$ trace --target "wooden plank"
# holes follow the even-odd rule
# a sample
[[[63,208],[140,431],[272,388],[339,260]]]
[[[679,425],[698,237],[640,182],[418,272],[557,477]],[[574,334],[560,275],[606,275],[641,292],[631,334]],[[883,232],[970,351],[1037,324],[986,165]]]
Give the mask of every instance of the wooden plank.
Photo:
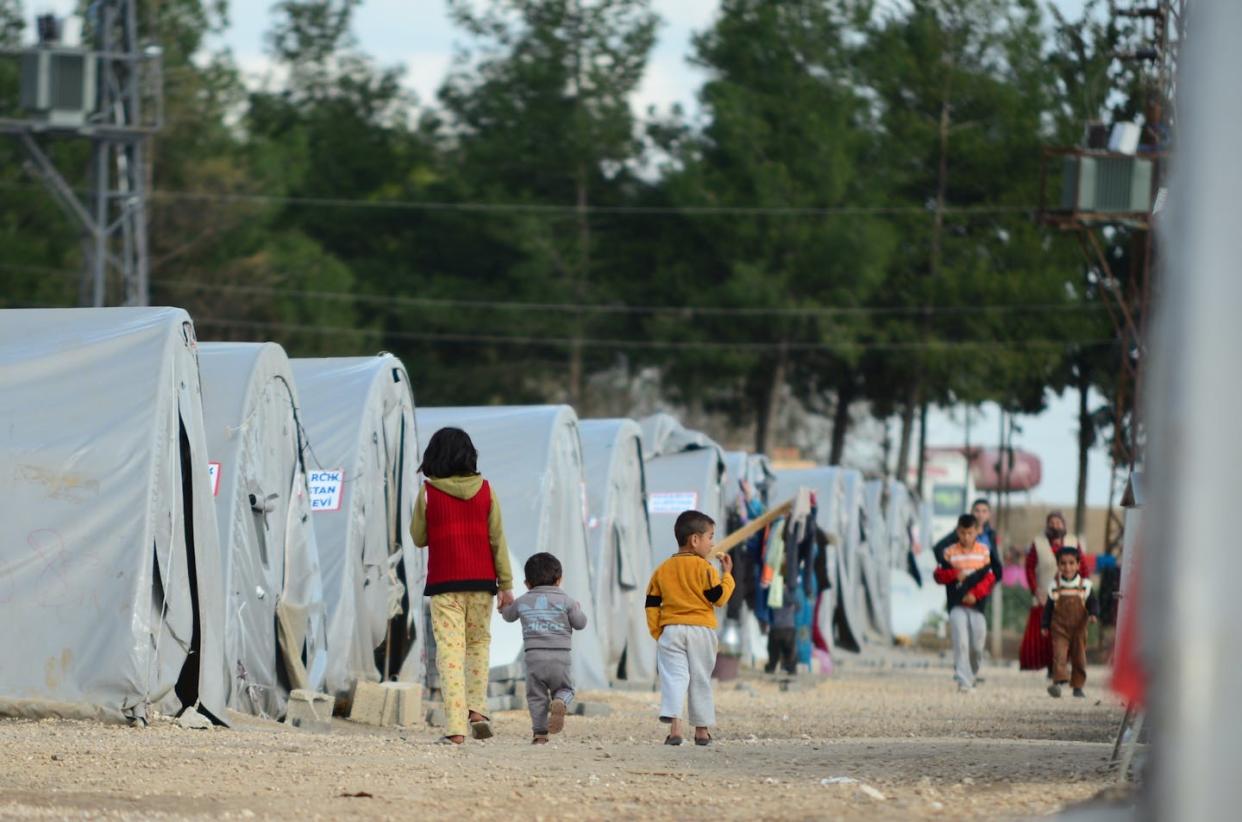
[[[743,543],[775,520],[788,514],[792,509],[795,499],[791,499],[766,512],[729,535],[715,546],[714,556],[719,556],[727,553],[735,547]]]

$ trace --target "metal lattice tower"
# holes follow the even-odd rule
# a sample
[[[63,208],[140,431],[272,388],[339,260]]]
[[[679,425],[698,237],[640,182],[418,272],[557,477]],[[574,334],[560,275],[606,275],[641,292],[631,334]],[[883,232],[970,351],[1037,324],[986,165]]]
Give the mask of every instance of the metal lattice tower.
[[[140,43],[136,0],[94,0],[86,9],[84,23],[91,36],[90,48],[61,47],[57,22],[40,20],[40,44],[32,49],[7,50],[22,57],[24,95],[29,88],[32,99],[51,99],[47,109],[29,118],[0,120],[0,130],[15,135],[29,153],[31,168],[82,232],[84,265],[79,297],[82,305],[147,305],[149,297],[149,265],[147,228],[150,139],[160,126],[162,107],[159,47]],[[68,182],[48,152],[47,145],[56,138],[89,139],[91,146],[87,188],[81,193]],[[80,83],[72,89],[80,101],[76,111],[54,110],[64,104],[64,86]]]

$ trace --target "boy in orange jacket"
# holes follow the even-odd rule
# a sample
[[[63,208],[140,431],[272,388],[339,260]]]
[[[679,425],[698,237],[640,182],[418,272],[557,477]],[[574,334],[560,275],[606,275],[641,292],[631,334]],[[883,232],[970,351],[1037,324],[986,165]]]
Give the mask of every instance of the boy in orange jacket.
[[[705,746],[711,743],[709,728],[715,724],[714,704],[710,678],[717,655],[716,609],[726,605],[735,587],[731,557],[722,555],[723,578],[708,560],[714,545],[714,520],[701,512],[690,510],[682,513],[675,522],[674,531],[679,547],[677,553],[662,563],[653,574],[647,590],[646,613],[649,631],[658,642],[657,665],[661,689],[660,721],[670,726],[665,745],[681,745],[682,741],[679,717],[688,697],[689,719],[695,730],[695,745]]]

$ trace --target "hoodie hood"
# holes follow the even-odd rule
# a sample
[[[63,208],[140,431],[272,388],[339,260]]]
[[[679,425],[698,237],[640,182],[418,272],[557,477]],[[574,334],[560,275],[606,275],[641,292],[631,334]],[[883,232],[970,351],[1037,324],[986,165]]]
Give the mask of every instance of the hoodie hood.
[[[462,500],[472,499],[479,491],[484,480],[481,474],[476,474],[465,476],[458,476],[443,478],[427,478],[427,482],[435,488],[440,491]]]

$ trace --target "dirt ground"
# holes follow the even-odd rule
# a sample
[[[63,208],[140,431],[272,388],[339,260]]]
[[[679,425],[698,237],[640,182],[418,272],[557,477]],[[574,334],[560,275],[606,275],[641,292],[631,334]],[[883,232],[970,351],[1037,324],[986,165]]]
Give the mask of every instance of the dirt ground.
[[[613,708],[606,718],[569,718],[565,733],[544,748],[531,747],[526,712],[507,712],[495,717],[497,738],[456,749],[435,746],[436,730],[376,731],[340,721],[333,734],[319,735],[250,720],[231,729],[185,730],[164,719],[143,730],[67,721],[0,721],[0,819],[368,818],[575,819],[816,819],[1021,818],[1048,814],[1097,795],[1116,781],[1106,764],[1122,709],[1103,687],[1106,672],[1092,669],[1087,700],[1047,697],[1042,677],[996,668],[974,694],[958,695],[945,668],[881,668],[852,665],[813,686],[786,692],[761,677],[718,686],[718,742],[707,748],[661,746],[655,694],[628,692],[579,695]]]

